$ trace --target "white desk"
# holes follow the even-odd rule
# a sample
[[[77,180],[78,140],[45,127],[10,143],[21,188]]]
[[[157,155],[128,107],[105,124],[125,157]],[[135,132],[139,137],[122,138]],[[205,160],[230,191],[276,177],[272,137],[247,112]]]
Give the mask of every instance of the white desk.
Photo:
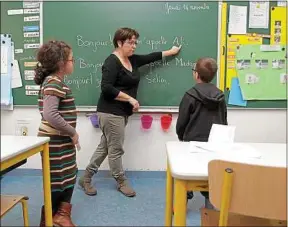
[[[1,171],[2,171],[38,153],[42,152],[43,160],[42,164],[43,172],[43,181],[44,195],[46,226],[52,226],[52,218],[51,195],[50,169],[49,156],[49,144],[50,138],[46,137],[26,136],[1,136]]]
[[[243,163],[263,165],[263,166],[286,167],[286,144],[268,143],[245,143],[256,149],[261,154],[261,158],[242,158],[230,156],[226,158],[221,157],[212,152],[198,153],[192,153],[189,142],[182,142],[174,141],[166,143],[168,161],[167,166],[166,199],[165,222],[165,226],[172,226],[172,217],[173,195],[174,194],[175,203],[174,210],[174,224],[177,226],[186,226],[186,191],[208,191],[208,163],[212,160],[218,159],[230,161],[234,161]],[[173,192],[173,184],[175,184],[175,194]],[[173,181],[174,178],[175,183]]]

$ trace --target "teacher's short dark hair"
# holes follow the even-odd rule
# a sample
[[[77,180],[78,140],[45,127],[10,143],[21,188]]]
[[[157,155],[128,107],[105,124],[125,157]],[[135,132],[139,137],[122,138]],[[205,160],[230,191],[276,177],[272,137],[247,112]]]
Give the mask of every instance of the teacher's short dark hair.
[[[218,67],[217,66],[217,62],[212,58],[204,57],[206,58],[201,58],[197,61],[196,65],[195,70],[198,74],[202,82],[209,83],[212,81],[215,76],[217,72]]]
[[[139,34],[135,29],[124,27],[125,28],[120,28],[115,32],[113,40],[114,47],[117,48],[118,46],[118,41],[122,41],[120,42],[123,43],[127,40],[132,39],[132,38],[134,35],[137,40],[139,38]]]

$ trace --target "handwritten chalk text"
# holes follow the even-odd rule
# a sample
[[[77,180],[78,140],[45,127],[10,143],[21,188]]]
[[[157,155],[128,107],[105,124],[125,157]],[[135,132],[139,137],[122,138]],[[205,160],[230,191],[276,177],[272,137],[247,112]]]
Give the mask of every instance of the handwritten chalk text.
[[[181,4],[181,3],[174,4],[176,3],[167,3],[169,2],[165,3],[165,13],[167,14],[171,14],[173,12],[188,11],[186,12],[197,11],[209,10],[211,8],[205,3],[204,3],[201,5],[192,5],[192,2],[191,4],[185,3]]]
[[[77,44],[79,47],[90,48],[91,48],[93,52],[95,52],[97,51],[99,47],[106,47],[112,45],[111,41],[109,40],[85,40],[83,36],[82,35],[78,35],[76,36]]]

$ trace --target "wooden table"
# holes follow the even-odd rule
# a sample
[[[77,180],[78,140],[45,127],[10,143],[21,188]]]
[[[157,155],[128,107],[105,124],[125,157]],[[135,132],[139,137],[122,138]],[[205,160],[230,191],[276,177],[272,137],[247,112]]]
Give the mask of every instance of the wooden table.
[[[53,226],[52,219],[51,193],[50,171],[49,152],[49,144],[50,138],[46,137],[26,136],[7,136],[3,135],[5,136],[1,136],[1,171],[2,171],[38,153],[42,152],[43,160],[42,164],[43,172],[43,180],[44,196],[45,214],[46,226]]]
[[[252,146],[255,150],[261,154],[261,158],[250,158],[235,156],[223,157],[218,155],[214,152],[193,153],[189,142],[184,142],[172,141],[166,143],[167,155],[168,162],[167,163],[166,199],[165,218],[165,226],[172,226],[172,218],[173,196],[174,198],[174,226],[186,226],[186,195],[187,191],[208,191],[208,163],[212,160],[218,159],[230,161],[235,161],[243,163],[264,165],[265,166],[286,167],[286,144],[270,143],[248,143],[246,144]],[[175,192],[172,191],[174,187]]]

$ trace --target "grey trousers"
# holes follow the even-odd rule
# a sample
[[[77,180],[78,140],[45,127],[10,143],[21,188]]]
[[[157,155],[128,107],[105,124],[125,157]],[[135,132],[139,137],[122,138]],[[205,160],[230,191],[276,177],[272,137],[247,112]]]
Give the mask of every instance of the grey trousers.
[[[87,171],[91,173],[97,173],[100,166],[107,156],[108,155],[109,166],[112,175],[116,180],[120,178],[123,180],[126,179],[125,176],[122,164],[122,157],[124,153],[123,147],[125,134],[125,128],[128,121],[128,117],[118,116],[111,114],[97,112],[99,122],[99,126],[102,132],[101,140],[90,160],[90,162],[86,168]]]

